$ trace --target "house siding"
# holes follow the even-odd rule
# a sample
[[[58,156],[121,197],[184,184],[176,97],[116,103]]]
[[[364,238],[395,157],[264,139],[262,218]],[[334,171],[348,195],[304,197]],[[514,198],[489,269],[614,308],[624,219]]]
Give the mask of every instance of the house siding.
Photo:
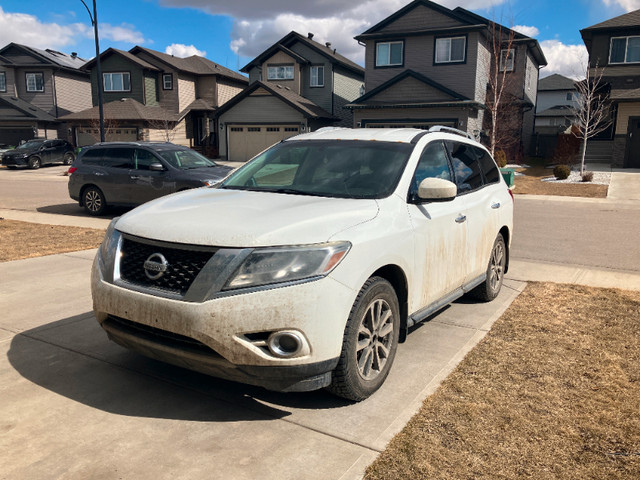
[[[56,116],[54,86],[52,70],[47,68],[33,67],[35,68],[16,68],[16,81],[18,97],[43,110],[51,115]],[[44,92],[27,92],[26,87],[26,74],[31,72],[39,73],[43,73],[44,85]]]
[[[1,93],[15,96],[17,95],[16,84],[15,73],[15,69],[11,68],[4,68],[0,66],[0,72],[5,72],[6,84],[6,92]]]
[[[379,32],[388,33],[410,31],[422,30],[426,28],[447,28],[461,26],[460,22],[447,15],[439,13],[433,9],[420,5],[415,8],[410,12],[382,28]]]
[[[475,74],[475,94],[474,99],[479,103],[484,104],[486,100],[486,94],[489,80],[491,65],[491,53],[487,45],[480,35],[477,50],[477,66]]]
[[[87,78],[75,76],[60,71],[56,76],[55,80],[58,111],[59,116],[87,109],[92,107],[91,96],[91,86]]]
[[[360,96],[361,87],[363,86],[363,78],[349,71],[340,68],[336,66],[333,73],[333,83],[334,87],[333,98],[333,109],[332,114],[342,119],[335,125],[339,126],[350,127],[354,126],[353,111],[349,109],[344,108],[345,105],[352,102]]]
[[[245,87],[242,85],[237,84],[226,81],[225,79],[219,78],[217,84],[217,97],[216,106],[221,106],[243,91]]]
[[[143,69],[137,65],[132,63],[119,55],[112,55],[101,61],[101,67],[102,73],[121,72],[130,72],[131,91],[127,92],[103,92],[104,104],[124,98],[132,98],[143,104],[145,103],[144,92],[144,78]],[[92,101],[94,106],[98,105],[97,85],[98,87],[97,69],[93,68],[91,72],[91,77]]]
[[[158,97],[158,77],[155,73],[151,72],[144,72],[144,82],[145,104],[149,106],[159,106]]]
[[[301,94],[301,70],[300,66],[291,56],[279,51],[262,63],[263,81],[274,84],[280,84],[289,88],[296,93]],[[268,72],[267,67],[270,65],[279,65],[282,64],[293,64],[294,72],[294,80],[268,80]]]
[[[428,122],[435,122],[455,120],[459,128],[465,128],[469,115],[469,111],[461,108],[411,108],[409,109],[358,109],[354,111],[354,121],[361,124],[362,128],[367,123],[376,123],[371,121],[399,121],[404,120],[408,123],[423,121]]]
[[[622,135],[626,136],[628,129],[629,117],[640,117],[640,102],[626,102],[618,104],[618,108],[616,126],[615,135]]]
[[[177,80],[178,95],[179,101],[178,106],[178,110],[181,112],[189,106],[193,102],[196,100],[196,86],[195,82],[193,78],[189,77],[180,76]]]

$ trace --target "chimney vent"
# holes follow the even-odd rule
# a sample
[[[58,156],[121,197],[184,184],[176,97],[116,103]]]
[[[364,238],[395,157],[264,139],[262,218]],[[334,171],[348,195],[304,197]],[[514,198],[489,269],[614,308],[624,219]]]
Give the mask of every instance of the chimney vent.
[[[77,59],[77,52],[71,52],[71,57],[75,59],[76,57]]]
[[[330,48],[331,47],[331,43],[330,42],[326,42],[325,44],[327,48]]]
[[[308,39],[312,40],[314,36],[314,34],[310,32],[308,34]]]

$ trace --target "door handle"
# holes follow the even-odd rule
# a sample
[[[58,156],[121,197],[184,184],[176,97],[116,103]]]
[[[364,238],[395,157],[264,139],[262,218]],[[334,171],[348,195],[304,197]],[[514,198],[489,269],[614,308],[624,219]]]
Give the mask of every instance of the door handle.
[[[497,202],[491,205],[492,210],[493,209],[497,209],[501,207],[501,204],[498,202]]]
[[[459,215],[455,220],[456,223],[463,223],[465,222],[467,217],[464,215]]]
[[[103,176],[106,174],[99,172],[95,172],[94,175],[99,176]]]
[[[140,176],[134,175],[133,175],[129,177],[133,180],[136,180],[140,178]]]

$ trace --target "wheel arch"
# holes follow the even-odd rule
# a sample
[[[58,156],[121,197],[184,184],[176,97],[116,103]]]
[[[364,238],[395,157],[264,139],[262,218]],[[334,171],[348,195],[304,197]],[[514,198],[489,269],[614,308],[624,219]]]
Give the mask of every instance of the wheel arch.
[[[391,284],[395,291],[397,296],[400,309],[400,316],[401,318],[399,344],[405,341],[407,333],[408,305],[408,284],[406,275],[402,268],[397,265],[390,264],[385,266],[381,267],[371,274],[371,277],[377,276],[385,279]]]
[[[107,199],[106,196],[104,192],[98,185],[90,183],[83,185],[80,190],[79,197],[79,206],[84,206],[84,194],[87,189],[91,187],[93,187],[97,189],[101,192],[104,197],[106,203]]]
[[[503,226],[499,232],[502,236],[504,240],[505,244],[506,261],[505,268],[505,273],[507,273],[509,269],[510,247],[510,236],[511,236],[509,228],[507,226]]]

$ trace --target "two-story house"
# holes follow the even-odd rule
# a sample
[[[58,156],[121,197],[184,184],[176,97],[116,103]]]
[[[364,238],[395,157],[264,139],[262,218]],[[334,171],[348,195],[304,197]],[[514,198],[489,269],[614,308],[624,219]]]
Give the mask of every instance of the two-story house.
[[[328,43],[322,44],[314,40],[311,33],[306,36],[291,32],[266,50],[240,70],[249,75],[250,84],[247,89],[219,110],[220,140],[220,154],[230,160],[245,161],[269,146],[281,140],[305,131],[312,131],[325,126],[352,126],[352,113],[342,107],[360,96],[364,79],[364,69],[340,54]]]
[[[44,50],[14,43],[10,43],[0,50],[0,144],[17,145],[22,141],[36,137],[69,139],[66,125],[59,120],[61,116],[87,108],[91,106],[91,90],[88,74],[80,68],[87,62],[74,53],[70,55],[50,49]]]
[[[603,70],[602,82],[604,89],[609,91],[612,110],[612,127],[587,143],[587,161],[609,162],[615,167],[640,168],[640,9],[581,30],[581,34],[589,54],[589,66],[592,79],[596,70]]]
[[[453,10],[427,0],[415,0],[355,38],[366,46],[365,65],[365,94],[346,107],[353,110],[355,125],[363,127],[410,127],[427,128],[435,124],[450,126],[464,130],[480,138],[487,139],[491,125],[487,110],[488,98],[498,85],[491,82],[490,76],[497,66],[505,80],[505,92],[502,105],[516,111],[509,116],[510,137],[520,138],[522,144],[511,147],[514,156],[528,147],[533,134],[534,112],[539,68],[547,62],[537,41],[459,7]],[[501,122],[498,127],[506,127],[506,122]]]
[[[138,140],[169,141],[199,150],[210,156],[217,156],[218,142],[216,123],[216,112],[218,108],[243,90],[249,82],[246,77],[200,56],[181,58],[142,47],[136,46],[127,52],[111,48],[100,54],[101,66],[105,125],[107,140],[133,141]],[[95,58],[84,66],[91,76],[94,107],[66,116],[66,120],[73,123],[78,145],[92,144],[99,141],[98,120],[97,68]]]

